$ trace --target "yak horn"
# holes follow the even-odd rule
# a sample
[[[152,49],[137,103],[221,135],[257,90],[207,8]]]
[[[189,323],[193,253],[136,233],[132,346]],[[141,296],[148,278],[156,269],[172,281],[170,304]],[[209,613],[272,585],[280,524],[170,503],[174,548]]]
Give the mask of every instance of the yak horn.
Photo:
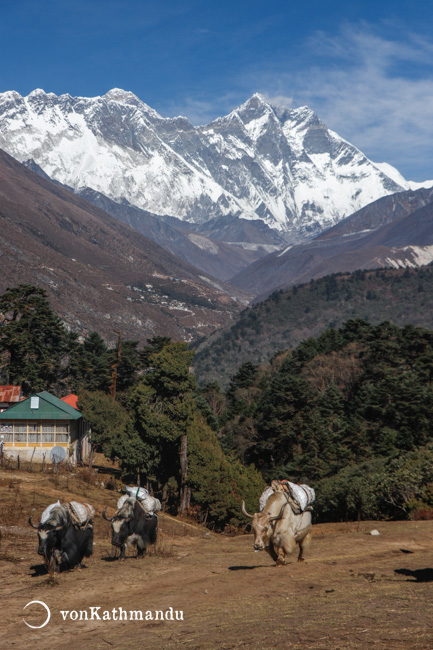
[[[36,529],[38,529],[38,526],[34,525],[32,521],[32,516],[30,516],[28,521],[29,525]]]
[[[245,502],[243,499],[242,504],[242,512],[245,516],[249,518],[253,518],[253,515],[251,515],[246,511],[245,506]]]
[[[108,518],[105,513],[106,513],[106,507],[105,507],[102,513],[102,517],[107,521],[111,522],[112,518]]]
[[[280,512],[279,513],[276,517],[272,517],[270,518],[270,522],[276,521],[282,519],[284,512],[285,506],[286,508],[287,503],[285,503],[281,508]]]

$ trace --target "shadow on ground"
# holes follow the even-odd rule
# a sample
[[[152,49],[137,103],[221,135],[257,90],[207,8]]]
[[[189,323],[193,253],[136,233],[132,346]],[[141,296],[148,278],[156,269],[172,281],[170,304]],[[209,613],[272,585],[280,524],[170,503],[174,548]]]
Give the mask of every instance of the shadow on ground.
[[[428,568],[412,570],[401,568],[403,569],[398,569],[393,572],[398,573],[396,574],[408,576],[415,579],[409,581],[422,583],[429,582],[433,582],[433,568]]]
[[[36,565],[31,565],[30,570],[34,571],[34,573],[29,575],[34,578],[35,577],[39,577],[43,575],[47,575],[48,574],[48,570],[46,565],[44,564],[40,564]]]
[[[30,569],[35,573],[29,574],[32,578],[38,577],[49,574],[49,572],[46,564],[39,564],[30,566]],[[72,568],[65,566],[60,566],[60,570],[56,574],[76,571],[78,570],[89,569],[86,565],[82,564]]]

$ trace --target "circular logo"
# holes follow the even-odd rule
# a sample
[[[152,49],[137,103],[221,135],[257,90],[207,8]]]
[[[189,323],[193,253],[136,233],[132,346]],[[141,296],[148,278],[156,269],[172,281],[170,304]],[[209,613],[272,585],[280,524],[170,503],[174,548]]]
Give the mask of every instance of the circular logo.
[[[50,609],[48,607],[44,602],[35,600],[28,603],[27,604],[24,608],[25,609],[30,605],[34,604],[38,604],[43,606],[47,612],[47,616],[46,620],[42,624],[37,626],[27,623],[23,616],[23,619],[24,623],[29,627],[34,629],[38,629],[42,628],[47,625],[50,619],[51,613],[50,614]]]

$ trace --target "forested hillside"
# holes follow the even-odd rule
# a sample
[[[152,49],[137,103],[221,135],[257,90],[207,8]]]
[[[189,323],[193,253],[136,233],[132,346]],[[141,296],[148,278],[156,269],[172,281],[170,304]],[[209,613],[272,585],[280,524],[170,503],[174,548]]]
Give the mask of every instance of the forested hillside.
[[[387,321],[374,325],[362,319],[350,319],[339,329],[327,329],[317,338],[307,338],[295,347],[274,355],[268,362],[260,365],[247,362],[237,368],[225,392],[215,381],[199,388],[191,371],[194,353],[184,344],[157,335],[140,348],[137,341],[119,339],[117,347],[110,349],[96,331],[82,341],[67,330],[51,309],[43,290],[22,284],[0,296],[0,382],[22,385],[26,395],[45,389],[61,397],[71,391],[78,393],[79,409],[92,428],[92,444],[109,458],[119,461],[124,479],[148,484],[169,511],[186,513],[219,529],[244,523],[239,506],[244,497],[250,510],[256,510],[261,489],[274,478],[285,478],[310,484],[317,491],[316,516],[319,520],[340,520],[362,518],[433,517],[433,331],[411,325],[401,328]],[[418,280],[414,302],[429,291],[430,267],[418,273],[409,272],[393,276],[393,283],[409,292],[405,280]],[[340,278],[332,278],[323,283],[332,296],[341,292]],[[367,282],[367,277],[353,280],[354,291]],[[315,283],[298,291],[315,296]],[[386,272],[383,278],[391,286],[392,277]]]
[[[250,363],[243,364],[231,381],[224,401],[219,404],[222,443],[226,450],[234,452],[245,463],[254,463],[268,482],[274,478],[286,478],[315,486],[318,497],[317,507],[320,518],[335,520],[358,517],[404,516],[431,509],[433,501],[433,332],[411,326],[400,328],[387,322],[374,326],[362,320],[351,320],[338,330],[328,330],[317,339],[308,339],[292,350],[277,355],[268,366],[257,367]],[[216,404],[216,385],[208,385],[209,402]]]
[[[247,468],[231,454],[224,452],[215,432],[207,422],[214,423],[211,410],[198,389],[190,367],[193,355],[184,342],[173,342],[169,338],[158,336],[148,340],[148,344],[140,347],[138,341],[119,339],[116,347],[109,348],[97,332],[93,332],[83,341],[66,329],[51,308],[44,290],[28,285],[21,285],[5,292],[0,298],[0,383],[21,385],[26,396],[44,389],[60,397],[72,391],[78,394],[78,407],[91,428],[92,446],[108,458],[120,462],[123,480],[146,485],[162,500],[165,509],[173,513],[185,513],[220,530],[227,525],[240,525],[244,520],[239,506],[243,497],[253,510],[264,484],[262,476],[254,467]]]
[[[257,364],[266,361],[279,350],[296,346],[305,338],[319,335],[328,328],[340,327],[345,321],[359,317],[375,325],[386,320],[401,326],[408,324],[433,328],[433,267],[429,266],[411,269],[383,269],[372,271],[357,271],[351,274],[337,274],[283,291],[274,292],[269,298],[244,310],[232,326],[216,332],[197,344],[194,366],[198,382],[216,381],[224,387],[241,364],[247,361]]]

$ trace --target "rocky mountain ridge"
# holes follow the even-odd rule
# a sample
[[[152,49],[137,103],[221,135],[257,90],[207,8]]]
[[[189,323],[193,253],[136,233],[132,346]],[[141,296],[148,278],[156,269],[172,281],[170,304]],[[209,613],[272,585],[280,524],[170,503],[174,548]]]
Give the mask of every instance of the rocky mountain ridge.
[[[262,258],[231,279],[231,283],[246,291],[253,291],[261,299],[276,289],[283,288],[310,281],[332,273],[387,267],[416,267],[433,262],[433,188],[410,190],[383,197],[356,212],[310,241],[286,248]]]
[[[278,233],[290,244],[308,239],[379,197],[409,188],[409,183],[391,166],[374,164],[355,147],[327,128],[309,107],[281,109],[270,104],[263,96],[256,94],[228,115],[203,126],[195,127],[184,117],[164,118],[130,92],[114,89],[100,97],[87,98],[47,93],[39,89],[24,97],[13,91],[0,94],[0,147],[21,162],[32,159],[52,178],[78,191],[83,188],[90,188],[119,203],[124,202],[159,216],[169,215],[201,227],[213,220],[214,238],[218,229],[214,221],[232,219],[259,220]]]

